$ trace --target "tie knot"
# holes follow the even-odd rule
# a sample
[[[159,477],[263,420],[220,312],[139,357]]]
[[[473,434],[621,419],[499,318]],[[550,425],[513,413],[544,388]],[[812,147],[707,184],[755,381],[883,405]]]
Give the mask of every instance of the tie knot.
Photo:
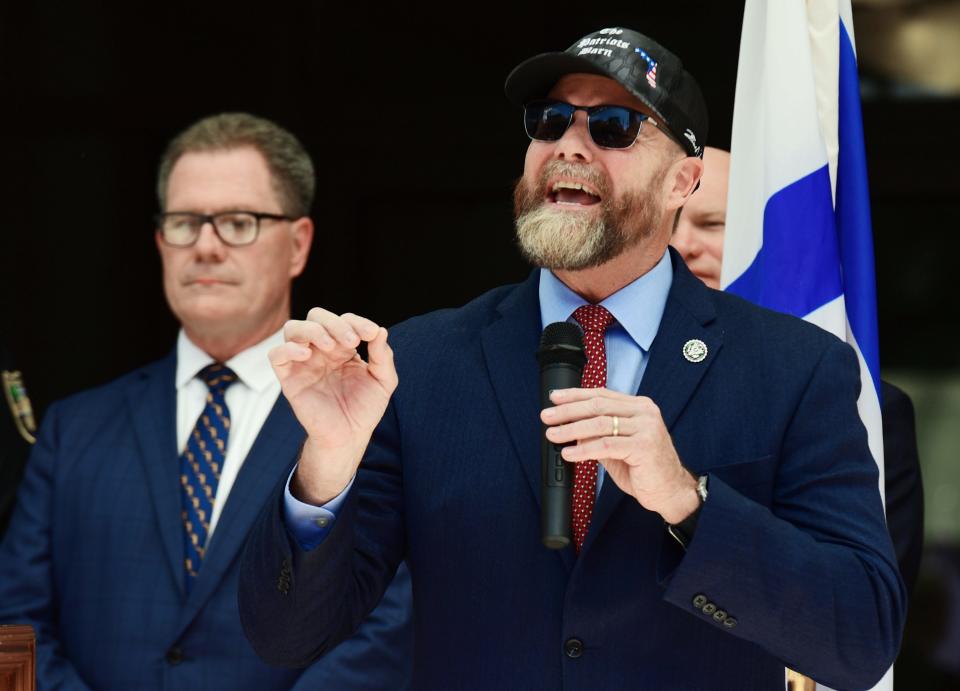
[[[233,383],[238,379],[237,375],[229,368],[221,363],[214,363],[207,366],[200,371],[198,375],[206,384],[210,390],[222,393]]]
[[[574,311],[573,318],[586,332],[604,332],[614,320],[613,315],[604,307],[600,305],[587,304],[581,306]]]

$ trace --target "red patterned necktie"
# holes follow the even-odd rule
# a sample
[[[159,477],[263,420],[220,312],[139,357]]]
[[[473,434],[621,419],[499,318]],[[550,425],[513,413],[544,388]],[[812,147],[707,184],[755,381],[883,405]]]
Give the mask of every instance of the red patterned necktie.
[[[605,331],[614,320],[613,315],[601,305],[583,305],[573,312],[573,318],[584,329],[584,343],[587,360],[582,376],[581,384],[582,388],[600,388],[606,386],[607,371],[604,339]],[[595,459],[576,463],[574,470],[572,497],[572,528],[576,553],[580,552],[590,525],[595,501],[598,472],[598,463]]]

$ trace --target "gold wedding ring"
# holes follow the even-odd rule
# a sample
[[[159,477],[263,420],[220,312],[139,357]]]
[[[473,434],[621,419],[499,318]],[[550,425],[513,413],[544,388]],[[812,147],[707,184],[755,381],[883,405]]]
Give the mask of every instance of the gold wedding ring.
[[[619,416],[613,416],[613,427],[612,436],[615,437],[619,436]]]

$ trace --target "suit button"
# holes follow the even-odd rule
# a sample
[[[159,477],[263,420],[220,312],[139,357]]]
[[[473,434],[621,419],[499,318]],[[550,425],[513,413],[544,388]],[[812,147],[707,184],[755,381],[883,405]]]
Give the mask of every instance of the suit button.
[[[182,650],[178,647],[171,647],[166,653],[165,658],[167,663],[172,666],[175,666],[179,664],[183,661],[183,655]]]
[[[717,606],[712,602],[708,602],[703,606],[702,610],[705,615],[711,615],[717,610]]]
[[[727,617],[727,613],[722,609],[718,609],[713,613],[712,617],[716,622],[721,623],[725,621]]]
[[[693,606],[698,610],[703,608],[705,604],[707,604],[708,600],[706,596],[702,594],[697,594],[694,598],[692,602]]]
[[[738,624],[738,620],[731,616],[727,616],[723,623],[724,627],[732,629]]]
[[[583,654],[584,648],[583,642],[577,638],[568,638],[564,644],[564,652],[566,656],[572,659],[578,658]]]

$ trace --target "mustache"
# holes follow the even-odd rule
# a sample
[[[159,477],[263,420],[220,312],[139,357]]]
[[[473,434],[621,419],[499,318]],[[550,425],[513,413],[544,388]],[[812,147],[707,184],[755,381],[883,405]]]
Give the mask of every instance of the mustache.
[[[586,164],[560,160],[553,160],[546,165],[540,175],[537,184],[537,194],[542,198],[546,195],[549,178],[566,177],[574,178],[584,181],[600,193],[601,199],[605,199],[609,196],[610,184],[606,175],[600,171]]]
[[[584,181],[594,188],[599,193],[601,200],[601,205],[608,206],[612,201],[610,197],[610,185],[608,177],[600,171],[588,165],[560,160],[552,160],[544,167],[535,184],[529,184],[522,176],[517,179],[514,188],[514,216],[517,218],[540,207],[546,198],[549,178],[568,177]]]

